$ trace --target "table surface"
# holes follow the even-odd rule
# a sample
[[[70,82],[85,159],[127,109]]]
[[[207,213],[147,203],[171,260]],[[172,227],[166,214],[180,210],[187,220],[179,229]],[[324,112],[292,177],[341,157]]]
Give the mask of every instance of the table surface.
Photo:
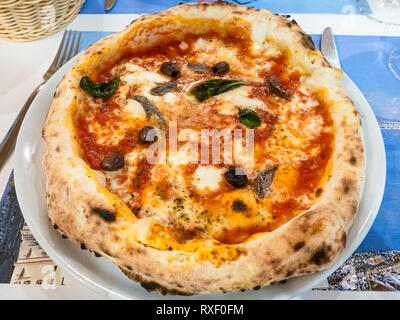
[[[321,1],[308,1],[291,0],[277,1],[260,0],[256,1],[231,1],[246,3],[257,8],[268,8],[280,14],[290,14],[307,33],[311,34],[315,43],[319,47],[320,35],[325,27],[331,26],[334,32],[343,69],[361,89],[379,120],[400,120],[400,81],[394,78],[386,64],[386,56],[393,47],[400,46],[400,27],[390,26],[375,22],[359,12],[355,0]],[[9,127],[30,94],[42,80],[42,76],[50,64],[57,50],[63,31],[48,38],[31,42],[19,43],[0,40],[0,103],[0,140],[4,137]],[[373,229],[358,251],[379,251],[400,250],[400,217],[395,224],[395,210],[400,204],[396,191],[400,185],[400,170],[397,166],[400,158],[400,130],[382,130],[387,152],[388,170],[387,185],[382,205]],[[147,1],[118,0],[112,11],[104,12],[102,0],[91,0],[86,2],[77,18],[66,29],[86,31],[81,46],[81,50],[105,34],[120,30],[140,14],[161,11],[182,0],[170,1],[165,0]],[[0,299],[100,299],[104,297],[86,288],[76,280],[66,276],[68,280],[66,285],[57,287],[53,290],[46,290],[39,286],[0,284]],[[400,299],[400,291],[385,292],[373,291],[308,291],[296,299],[356,299],[360,298],[373,299]],[[0,173],[0,197],[5,188],[13,167],[13,153]],[[41,131],[42,124],[33,124]]]

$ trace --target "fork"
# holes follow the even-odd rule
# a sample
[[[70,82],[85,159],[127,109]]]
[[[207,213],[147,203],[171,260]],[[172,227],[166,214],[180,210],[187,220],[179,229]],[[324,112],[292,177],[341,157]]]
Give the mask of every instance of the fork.
[[[50,66],[43,76],[44,81],[34,90],[28,98],[0,145],[0,171],[15,146],[15,142],[23,120],[29,108],[37,94],[44,86],[54,73],[58,70],[75,55],[77,54],[81,38],[81,32],[65,30],[62,39],[55,57]],[[70,45],[71,36],[73,38]],[[76,36],[78,37],[76,41]]]

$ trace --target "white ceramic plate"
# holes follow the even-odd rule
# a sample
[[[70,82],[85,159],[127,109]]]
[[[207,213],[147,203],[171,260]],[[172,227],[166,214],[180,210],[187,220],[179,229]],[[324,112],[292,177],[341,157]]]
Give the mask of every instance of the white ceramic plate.
[[[62,239],[60,235],[49,222],[47,215],[45,195],[45,176],[41,165],[44,148],[44,144],[41,134],[47,113],[52,101],[56,86],[64,74],[74,65],[75,57],[55,74],[37,96],[25,118],[17,141],[15,159],[15,179],[17,196],[24,218],[37,241],[53,261],[66,272],[79,280],[84,284],[110,298],[123,299],[161,299],[160,295],[147,292],[137,284],[128,279],[114,264],[104,258],[97,258],[87,251],[81,250],[79,246],[67,240]],[[294,297],[302,292],[317,286],[348,259],[360,244],[368,232],[377,214],[383,196],[386,174],[386,162],[385,151],[382,136],[376,119],[368,103],[360,91],[350,78],[344,75],[343,80],[343,85],[349,96],[355,103],[362,119],[367,161],[365,185],[358,212],[348,236],[347,246],[334,266],[324,271],[309,275],[290,279],[284,284],[277,284],[263,288],[257,291],[247,291],[243,293],[218,294],[187,297],[170,297],[174,299],[196,299],[200,298],[215,299],[286,299]]]

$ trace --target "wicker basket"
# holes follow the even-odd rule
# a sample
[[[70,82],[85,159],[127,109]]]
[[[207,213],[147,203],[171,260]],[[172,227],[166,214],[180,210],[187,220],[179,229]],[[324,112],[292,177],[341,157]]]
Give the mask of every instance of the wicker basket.
[[[76,16],[80,10],[85,0],[0,0],[0,38],[16,41],[29,41],[47,37],[57,32],[71,22]]]

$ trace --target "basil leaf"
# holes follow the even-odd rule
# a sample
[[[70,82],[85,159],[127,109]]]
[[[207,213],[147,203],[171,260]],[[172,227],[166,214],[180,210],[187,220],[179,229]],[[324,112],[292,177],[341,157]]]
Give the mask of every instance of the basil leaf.
[[[92,96],[98,98],[106,98],[110,97],[114,94],[120,83],[120,68],[122,64],[122,61],[118,71],[118,75],[110,81],[102,83],[96,83],[94,82],[87,76],[82,77],[80,83],[80,87],[86,92]]]
[[[202,102],[213,96],[217,95],[236,88],[241,86],[245,84],[245,82],[241,81],[225,79],[212,79],[203,82],[197,85],[192,89],[190,93],[196,97],[198,101]]]
[[[258,127],[261,125],[261,121],[257,113],[254,111],[250,109],[240,109],[240,107],[238,113],[240,120],[240,122],[250,129],[257,127]]]

